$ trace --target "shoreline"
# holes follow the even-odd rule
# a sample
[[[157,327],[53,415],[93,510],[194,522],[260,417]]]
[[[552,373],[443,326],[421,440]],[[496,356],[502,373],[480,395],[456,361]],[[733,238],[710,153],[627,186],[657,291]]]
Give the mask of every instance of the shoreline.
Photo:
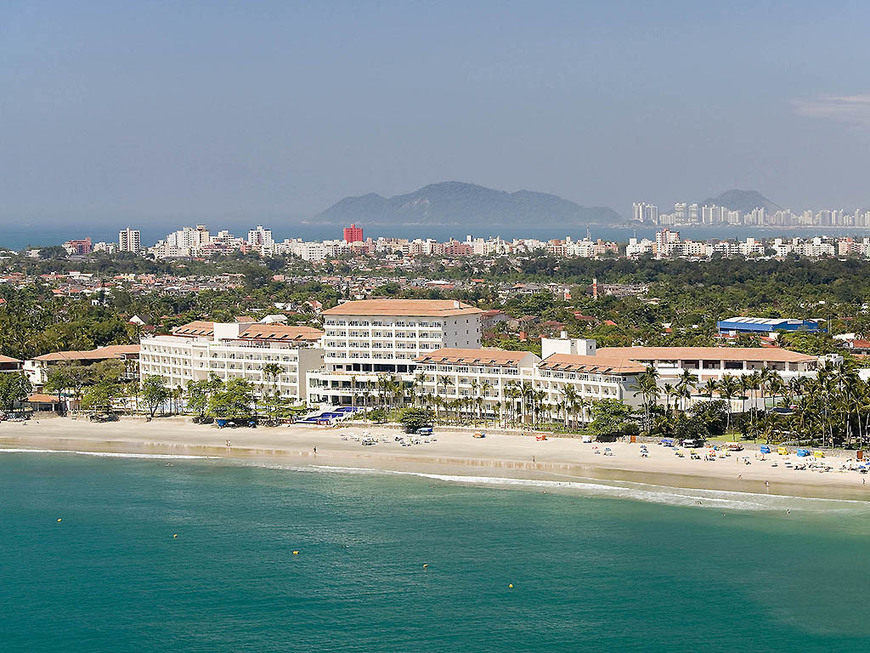
[[[870,501],[870,486],[866,485],[866,476],[854,471],[823,472],[785,468],[785,458],[774,453],[759,461],[750,449],[712,461],[676,457],[671,449],[648,443],[649,458],[640,457],[640,443],[588,444],[576,438],[551,437],[541,442],[528,435],[490,434],[484,439],[473,439],[470,432],[436,428],[436,441],[404,447],[393,440],[400,430],[379,426],[326,429],[306,426],[221,430],[175,417],[148,422],[140,419],[125,419],[118,422],[99,424],[67,418],[53,418],[36,421],[0,424],[0,449],[98,454],[102,453],[150,456],[191,456],[260,463],[366,469],[378,471],[463,477],[481,477],[579,483],[631,483],[662,487],[815,498]],[[379,444],[367,447],[351,438],[365,431],[378,438]],[[848,459],[846,453],[824,459],[837,471]],[[608,446],[614,456],[599,454]]]

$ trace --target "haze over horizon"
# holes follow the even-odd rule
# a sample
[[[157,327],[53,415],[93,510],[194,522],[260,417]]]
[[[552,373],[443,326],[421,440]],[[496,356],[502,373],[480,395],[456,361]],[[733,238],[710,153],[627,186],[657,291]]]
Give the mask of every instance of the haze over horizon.
[[[731,188],[755,189],[784,207],[870,207],[864,172],[870,162],[870,83],[862,67],[870,51],[865,35],[870,6],[848,1],[833,8],[810,2],[729,3],[725,6],[688,2],[536,3],[496,2],[264,2],[113,3],[103,0],[80,3],[10,1],[0,6],[0,116],[0,228],[79,221],[85,224],[299,221],[310,217],[345,197],[375,192],[389,198],[439,181],[458,180],[509,191],[524,189],[555,194],[586,206],[609,206],[628,218],[632,201],[650,201],[665,207],[677,200],[697,201]]]

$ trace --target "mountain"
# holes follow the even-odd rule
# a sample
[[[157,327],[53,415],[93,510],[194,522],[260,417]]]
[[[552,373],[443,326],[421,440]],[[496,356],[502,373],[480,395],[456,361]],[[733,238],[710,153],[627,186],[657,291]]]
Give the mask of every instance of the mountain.
[[[428,225],[497,226],[518,226],[575,227],[588,224],[613,224],[622,222],[622,217],[609,207],[584,207],[555,195],[529,191],[505,192],[461,182],[445,182],[428,185],[411,193],[387,198],[374,193],[343,199],[316,216],[314,222],[339,225],[355,223],[367,226]]]
[[[704,200],[700,205],[713,205],[725,207],[731,210],[740,211],[744,213],[750,212],[756,208],[763,208],[769,212],[774,212],[782,209],[780,207],[756,191],[750,190],[747,191],[734,189],[725,192],[716,197]]]

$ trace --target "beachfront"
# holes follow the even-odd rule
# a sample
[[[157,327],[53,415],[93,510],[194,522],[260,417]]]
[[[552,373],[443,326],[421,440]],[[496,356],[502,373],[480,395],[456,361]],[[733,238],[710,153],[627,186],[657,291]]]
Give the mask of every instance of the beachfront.
[[[0,423],[0,448],[98,452],[211,456],[275,462],[281,464],[337,466],[445,474],[557,480],[581,480],[626,481],[667,486],[806,496],[870,499],[865,474],[842,469],[855,463],[852,451],[829,454],[823,461],[832,471],[792,468],[799,460],[795,455],[759,454],[753,447],[705,461],[706,449],[698,449],[699,458],[676,456],[674,449],[647,442],[648,456],[642,456],[641,443],[583,443],[579,438],[550,436],[546,441],[524,434],[490,434],[485,438],[474,438],[471,430],[436,429],[434,441],[404,446],[395,438],[404,434],[395,427],[380,426],[325,428],[298,425],[255,429],[220,429],[179,418],[163,419],[148,423],[140,419],[125,419],[115,423],[96,424],[64,417],[37,421]],[[359,439],[366,431],[378,444],[364,447]],[[603,454],[608,446],[613,455]]]

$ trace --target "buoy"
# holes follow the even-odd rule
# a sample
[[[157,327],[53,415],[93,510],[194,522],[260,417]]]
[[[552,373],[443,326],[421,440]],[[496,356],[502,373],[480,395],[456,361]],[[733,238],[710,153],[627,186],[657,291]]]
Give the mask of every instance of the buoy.
[[[61,522],[62,520],[63,519],[59,518],[58,517],[57,522]]]
[[[297,550],[295,550],[291,553],[294,555],[298,555],[299,553],[299,551]]]
[[[178,536],[178,534],[173,534],[173,538],[177,538]]]
[[[510,584],[508,585],[509,589],[513,589],[514,585],[513,587],[513,584]]]

